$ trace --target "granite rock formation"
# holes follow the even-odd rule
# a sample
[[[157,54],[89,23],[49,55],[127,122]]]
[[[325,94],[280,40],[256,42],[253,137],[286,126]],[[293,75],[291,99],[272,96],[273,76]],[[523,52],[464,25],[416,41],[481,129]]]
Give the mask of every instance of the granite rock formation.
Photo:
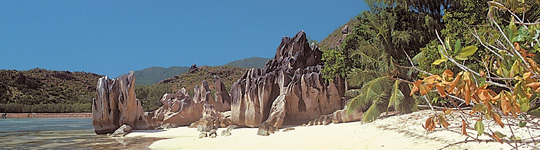
[[[125,125],[125,124],[121,126],[111,134],[109,135],[112,137],[123,137],[128,134],[132,132],[132,127],[128,125]]]
[[[110,79],[106,76],[98,79],[97,88],[97,98],[93,99],[92,108],[92,124],[94,129],[97,134],[113,133],[116,129],[125,124],[136,130],[141,130],[149,128],[145,117],[143,117],[144,113],[140,101],[135,98],[135,78],[132,70],[129,74],[125,74],[115,79]]]
[[[344,92],[344,85],[342,80],[338,79],[333,82],[325,83],[322,77],[321,69],[322,65],[321,58],[323,53],[315,46],[309,46],[305,33],[301,31],[292,38],[284,37],[282,40],[273,59],[267,62],[264,68],[253,68],[247,71],[242,78],[235,82],[231,88],[231,95],[232,101],[231,105],[232,119],[233,123],[240,126],[257,127],[265,122],[273,127],[279,128],[284,124],[300,124],[319,117],[322,115],[330,114],[342,108],[344,103],[341,98]]]
[[[338,123],[343,123],[361,120],[363,116],[363,112],[359,109],[354,110],[350,112],[347,112],[347,108],[345,107],[344,109],[338,110],[331,114],[325,115],[323,115],[318,118],[308,122],[309,123],[305,124],[306,126],[319,125],[327,125],[331,123],[337,124]]]
[[[161,100],[163,106],[154,111],[145,114],[151,129],[154,129],[163,125],[172,126],[187,126],[193,123],[206,118],[205,114],[214,112],[216,113],[230,110],[230,97],[223,84],[219,79],[216,79],[215,88],[216,99],[213,98],[211,90],[207,82],[203,81],[200,86],[196,86],[194,89],[194,95],[192,99],[184,87],[176,93],[164,94]],[[220,123],[225,123],[230,124],[230,118],[228,118],[228,122],[224,120],[220,120]]]
[[[146,118],[150,118],[149,124],[151,125],[151,129],[165,124],[171,124],[174,126],[183,126],[188,125],[202,117],[201,111],[203,111],[203,107],[204,103],[198,102],[193,100],[184,88],[175,93],[168,93],[164,94],[161,100],[160,100],[163,105],[159,108],[153,112],[147,114]]]

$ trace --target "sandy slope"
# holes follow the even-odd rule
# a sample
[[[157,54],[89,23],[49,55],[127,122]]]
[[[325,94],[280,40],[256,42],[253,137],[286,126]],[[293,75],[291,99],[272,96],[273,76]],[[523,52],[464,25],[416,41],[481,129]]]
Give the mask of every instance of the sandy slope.
[[[295,127],[295,130],[284,132],[278,132],[266,137],[256,135],[258,129],[254,128],[246,128],[236,129],[232,131],[232,136],[225,137],[219,136],[216,138],[198,138],[199,133],[193,128],[182,127],[170,129],[166,131],[137,131],[128,135],[130,137],[142,136],[143,137],[155,137],[168,138],[170,139],[160,140],[153,143],[149,148],[156,149],[270,149],[274,150],[279,149],[381,149],[439,149],[449,144],[462,141],[467,137],[455,133],[443,130],[431,133],[427,133],[421,125],[432,111],[421,111],[410,114],[394,116],[380,119],[372,123],[364,123],[357,122],[338,124],[333,124],[325,126]],[[505,144],[495,143],[466,143],[448,147],[447,149],[510,149],[511,147]],[[527,132],[521,131],[514,131],[526,137]],[[452,126],[457,127],[461,125],[451,122]],[[475,135],[477,132],[470,132],[469,135]],[[495,130],[496,128],[493,124],[490,129]],[[218,135],[220,134],[223,129],[218,129]],[[487,136],[483,139],[489,139]],[[529,149],[533,147],[525,147]]]

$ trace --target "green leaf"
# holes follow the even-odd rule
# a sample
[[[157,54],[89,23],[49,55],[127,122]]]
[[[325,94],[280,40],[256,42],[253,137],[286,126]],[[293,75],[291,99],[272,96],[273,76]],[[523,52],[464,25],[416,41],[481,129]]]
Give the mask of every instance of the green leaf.
[[[357,96],[351,99],[347,104],[347,112],[350,113],[359,108],[363,110],[367,109],[370,105],[376,101],[381,97],[385,97],[388,87],[392,86],[392,84],[388,78],[383,76],[372,80],[364,84],[360,90],[360,94]]]
[[[498,131],[495,131],[494,134],[501,138],[503,138],[507,137],[507,136]]]
[[[473,55],[478,49],[478,47],[474,46],[468,46],[464,48],[458,53],[458,56],[465,56],[465,57]]]
[[[481,136],[484,132],[485,127],[484,126],[483,122],[481,120],[477,120],[477,122],[475,124],[475,130],[477,130],[478,134],[478,136]]]
[[[512,38],[511,42],[521,42],[525,41],[525,36],[518,34],[520,35],[518,35],[513,38]]]
[[[520,127],[525,127],[527,123],[528,122],[520,121],[518,125]]]
[[[509,76],[509,77],[513,77],[518,74],[522,74],[523,70],[519,65],[519,62],[516,60],[512,66],[509,73],[510,73]]]
[[[449,52],[452,52],[453,51],[450,46],[450,40],[451,39],[447,38],[445,40],[445,46]]]
[[[462,47],[461,43],[462,42],[458,39],[454,45],[454,50],[456,51],[460,51]]]
[[[468,60],[467,56],[458,55],[454,57],[456,58],[454,59],[463,60]]]
[[[533,116],[540,117],[540,109],[536,109],[534,110],[530,110],[526,113]]]
[[[447,61],[447,59],[439,59],[435,60],[432,64],[437,65],[441,64],[443,62]]]

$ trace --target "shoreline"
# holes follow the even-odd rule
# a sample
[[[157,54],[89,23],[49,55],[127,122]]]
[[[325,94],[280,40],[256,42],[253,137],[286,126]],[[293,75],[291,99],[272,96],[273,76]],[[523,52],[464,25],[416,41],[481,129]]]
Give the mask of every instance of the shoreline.
[[[453,144],[464,140],[468,137],[443,129],[439,129],[435,132],[426,132],[422,125],[430,114],[434,112],[425,110],[408,114],[383,117],[370,123],[354,122],[336,124],[312,126],[289,126],[295,129],[284,132],[284,127],[270,136],[261,136],[257,135],[258,128],[238,128],[231,131],[232,136],[221,136],[221,132],[227,128],[220,128],[217,130],[218,136],[215,138],[199,138],[199,133],[196,128],[181,127],[164,130],[137,130],[125,136],[128,137],[155,138],[165,138],[154,142],[147,148],[154,149],[267,149],[442,149],[512,149],[509,145],[496,142],[483,143],[472,142],[457,144]],[[525,129],[514,129],[514,132],[521,137],[527,137],[527,133]],[[500,131],[509,136],[508,128],[502,129],[496,126],[491,126],[491,129]],[[459,123],[452,121],[452,128],[459,126]],[[476,131],[471,131],[469,135],[476,135]],[[480,138],[491,139],[483,134]],[[532,147],[520,147],[523,148],[532,148],[537,146],[532,145]]]
[[[2,116],[1,118],[88,118],[92,118],[92,113],[4,113],[0,113]],[[2,115],[5,114],[6,114],[5,117]]]

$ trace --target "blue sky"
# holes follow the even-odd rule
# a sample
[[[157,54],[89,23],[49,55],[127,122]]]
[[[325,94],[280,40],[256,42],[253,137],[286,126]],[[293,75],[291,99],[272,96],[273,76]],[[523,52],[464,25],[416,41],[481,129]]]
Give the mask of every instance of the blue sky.
[[[255,56],[260,57],[273,57],[283,36],[293,36],[302,29],[313,39],[320,41],[338,27],[368,8],[362,0],[312,1],[226,1],[188,0],[168,1],[88,1],[84,0],[26,1],[5,0],[0,2],[0,69],[28,70],[36,67],[52,70],[95,72],[103,75],[118,76],[132,70],[139,70],[154,66],[166,67],[175,66],[207,65],[211,66],[222,65],[231,61]]]

